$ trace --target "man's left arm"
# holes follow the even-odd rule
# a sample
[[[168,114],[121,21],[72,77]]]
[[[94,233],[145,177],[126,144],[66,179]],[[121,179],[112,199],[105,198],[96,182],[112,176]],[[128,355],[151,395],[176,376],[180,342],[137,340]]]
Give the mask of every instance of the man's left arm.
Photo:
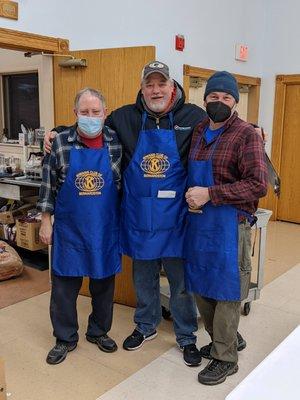
[[[214,205],[227,204],[238,204],[255,201],[267,194],[268,176],[265,153],[262,138],[256,133],[251,130],[251,132],[245,132],[245,138],[239,149],[238,158],[238,167],[240,175],[240,179],[232,183],[216,185],[209,188],[209,195],[211,200]]]
[[[121,172],[122,150],[122,146],[115,131],[114,131],[110,128],[106,127],[107,130],[108,128],[108,133],[111,139],[108,143],[112,172],[113,172],[114,180],[118,190],[120,190],[121,186]]]

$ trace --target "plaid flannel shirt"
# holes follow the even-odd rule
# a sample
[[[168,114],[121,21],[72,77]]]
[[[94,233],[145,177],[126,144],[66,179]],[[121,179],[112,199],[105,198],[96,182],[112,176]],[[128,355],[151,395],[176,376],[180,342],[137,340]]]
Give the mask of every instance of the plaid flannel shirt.
[[[239,118],[236,111],[226,123],[222,134],[212,156],[212,160],[214,181],[214,186],[209,187],[209,192],[211,200],[214,205],[230,204],[234,205],[238,208],[253,214],[256,210],[258,205],[258,199],[266,195],[268,182],[268,175],[263,141],[251,125]],[[218,138],[207,144],[204,137],[205,130],[209,123],[208,118],[195,128],[193,135],[189,158],[191,160],[207,160],[210,158],[215,142]]]
[[[43,177],[39,195],[39,200],[37,204],[37,209],[43,212],[54,214],[55,202],[58,191],[61,187],[65,180],[69,167],[70,150],[74,147],[77,149],[88,148],[80,139],[80,136],[77,134],[76,127],[72,127],[67,129],[56,136],[53,142],[50,154],[46,154],[43,165]],[[107,127],[104,127],[103,132],[103,142],[107,145],[110,156],[111,166],[115,182],[118,189],[121,187],[121,175],[120,171],[122,152],[122,148],[114,131]]]

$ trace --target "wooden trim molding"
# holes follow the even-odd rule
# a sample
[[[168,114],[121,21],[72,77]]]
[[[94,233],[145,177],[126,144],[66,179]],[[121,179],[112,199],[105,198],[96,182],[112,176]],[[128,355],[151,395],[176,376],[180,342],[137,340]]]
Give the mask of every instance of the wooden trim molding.
[[[41,51],[51,53],[64,53],[69,50],[69,41],[65,39],[49,37],[20,31],[12,30],[8,29],[0,28],[0,48],[4,48],[13,50],[30,51]]]
[[[285,105],[286,93],[287,85],[300,84],[300,75],[277,75],[276,78],[275,94],[274,109],[273,123],[272,146],[271,159],[280,177],[281,170],[282,148],[283,134],[283,130],[285,114]],[[273,218],[277,221],[278,207],[278,198],[272,193],[268,193],[267,200],[267,205],[273,212]]]
[[[204,79],[208,79],[212,74],[216,72],[215,70],[200,68],[201,67],[196,67],[184,64],[183,67],[183,74],[188,76],[199,77],[203,78]],[[261,84],[261,78],[256,77],[244,76],[246,75],[233,74],[236,78],[239,84],[245,84],[253,86],[260,86]]]

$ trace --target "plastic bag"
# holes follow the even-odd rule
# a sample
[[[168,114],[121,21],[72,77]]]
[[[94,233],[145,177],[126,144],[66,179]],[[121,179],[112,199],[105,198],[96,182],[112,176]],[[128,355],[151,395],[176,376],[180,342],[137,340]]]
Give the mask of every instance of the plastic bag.
[[[0,281],[4,280],[21,275],[24,268],[22,260],[16,251],[4,241],[0,241]]]

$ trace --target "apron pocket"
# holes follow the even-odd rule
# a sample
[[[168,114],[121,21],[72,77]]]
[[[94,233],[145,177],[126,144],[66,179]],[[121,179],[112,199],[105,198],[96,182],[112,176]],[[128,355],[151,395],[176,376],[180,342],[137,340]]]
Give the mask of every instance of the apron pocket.
[[[211,229],[206,229],[202,231],[200,232],[202,233],[196,232],[195,231],[194,239],[198,245],[196,246],[199,250],[214,251],[223,249],[223,237],[224,233],[221,229],[217,228],[213,228]]]
[[[126,228],[130,228],[134,230],[143,231],[152,231],[152,197],[136,197],[128,195],[126,201],[126,208],[122,209],[125,226]]]
[[[179,203],[178,198],[174,198],[153,198],[153,213],[152,217],[153,223],[153,230],[167,230],[175,228],[180,224],[180,213],[183,209],[182,203]]]

